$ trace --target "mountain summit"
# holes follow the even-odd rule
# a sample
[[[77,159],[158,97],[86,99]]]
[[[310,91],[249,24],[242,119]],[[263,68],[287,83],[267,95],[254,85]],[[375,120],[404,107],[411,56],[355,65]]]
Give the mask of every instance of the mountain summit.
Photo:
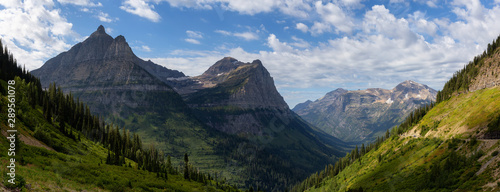
[[[328,93],[323,97],[314,101],[298,104],[293,110],[303,118],[324,131],[336,137],[352,142],[361,142],[370,141],[381,135],[388,129],[401,123],[404,118],[412,111],[421,105],[429,104],[435,100],[437,92],[433,89],[425,85],[409,80],[399,84],[391,90],[376,88],[354,91],[348,91],[344,89],[337,89]]]
[[[146,97],[150,97],[161,92],[165,92],[176,95],[172,88],[168,85],[167,78],[185,77],[181,72],[180,72],[157,65],[149,61],[145,61],[139,58],[135,55],[123,36],[120,35],[113,39],[110,35],[106,34],[104,27],[101,25],[84,41],[73,46],[69,51],[61,53],[55,57],[49,60],[39,69],[32,71],[32,74],[40,78],[43,87],[48,87],[50,83],[55,83],[67,92],[70,92],[88,104],[91,108],[92,112],[104,115],[115,113],[119,113],[125,107],[144,112],[151,110],[152,107],[144,105],[148,103]],[[163,74],[163,76],[157,77],[156,74]]]
[[[214,106],[229,105],[247,109],[252,109],[261,108],[270,109],[289,110],[288,106],[281,95],[278,92],[274,84],[274,80],[269,73],[260,60],[255,60],[250,63],[244,63],[233,58],[229,57],[225,57],[217,62],[201,75],[191,79],[198,81],[199,91],[188,96],[188,102],[194,106]]]

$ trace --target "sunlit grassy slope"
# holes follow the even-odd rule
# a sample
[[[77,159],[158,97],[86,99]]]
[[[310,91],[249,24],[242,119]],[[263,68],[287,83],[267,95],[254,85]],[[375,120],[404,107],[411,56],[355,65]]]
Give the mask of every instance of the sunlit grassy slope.
[[[394,135],[381,144],[379,148],[371,151],[340,172],[337,176],[326,179],[321,183],[307,191],[368,191],[500,191],[500,159],[498,153],[500,149],[500,140],[492,140],[480,139],[487,129],[488,123],[500,115],[500,87],[495,87],[456,96],[437,105],[412,129],[401,135]]]
[[[180,174],[175,175],[169,174],[167,179],[161,178],[155,173],[137,169],[136,163],[127,159],[124,166],[109,165],[105,163],[108,151],[100,144],[88,140],[74,129],[73,134],[80,136],[81,141],[67,137],[57,129],[58,122],[48,122],[44,117],[41,106],[32,107],[19,100],[16,110],[16,128],[22,141],[20,145],[15,147],[20,151],[16,154],[16,181],[21,184],[24,179],[26,185],[18,186],[30,191],[157,191],[219,191],[211,181],[206,184],[187,180]],[[7,123],[7,97],[1,94],[0,101],[0,125],[2,136],[0,136],[0,162],[2,178],[0,188],[5,187],[7,178],[6,169],[10,158],[7,154],[9,142],[6,138]],[[46,144],[33,137],[36,130],[45,132]],[[0,79],[1,83],[5,90],[6,83]],[[178,161],[171,162],[177,167]],[[24,94],[18,90],[17,94]]]

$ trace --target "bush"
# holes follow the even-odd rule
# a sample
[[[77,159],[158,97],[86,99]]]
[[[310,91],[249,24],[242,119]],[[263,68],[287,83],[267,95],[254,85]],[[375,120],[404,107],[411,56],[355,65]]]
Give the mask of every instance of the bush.
[[[493,157],[497,156],[499,152],[500,151],[495,151],[490,155]]]
[[[46,144],[46,145],[51,146],[52,138],[51,140],[50,134],[47,133],[39,127],[37,127],[34,133],[34,137],[39,140]]]
[[[9,183],[7,179],[4,180],[4,186],[9,189],[21,189],[25,186],[26,182],[22,176],[18,174],[16,174],[15,183],[17,184],[13,184]]]

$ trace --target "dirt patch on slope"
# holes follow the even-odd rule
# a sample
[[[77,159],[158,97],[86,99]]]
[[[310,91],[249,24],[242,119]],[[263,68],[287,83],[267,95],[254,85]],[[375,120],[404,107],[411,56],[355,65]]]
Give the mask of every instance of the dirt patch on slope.
[[[32,146],[44,148],[48,150],[55,151],[54,149],[48,146],[34,138],[30,136],[27,136],[17,133],[19,137],[19,138],[24,144]],[[8,133],[4,130],[2,130],[1,133],[3,136],[8,137]]]

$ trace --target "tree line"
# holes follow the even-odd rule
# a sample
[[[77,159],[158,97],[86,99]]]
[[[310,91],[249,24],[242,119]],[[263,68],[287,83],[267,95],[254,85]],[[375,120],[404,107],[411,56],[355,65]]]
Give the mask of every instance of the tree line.
[[[492,56],[496,51],[499,46],[500,48],[500,35],[492,43],[488,44],[487,49],[481,54],[477,56],[460,70],[454,73],[451,79],[446,82],[442,90],[437,92],[437,97],[436,102],[439,103],[443,101],[447,100],[457,93],[462,92],[468,92],[472,81],[475,78],[479,75],[479,70],[485,63],[485,59]]]

